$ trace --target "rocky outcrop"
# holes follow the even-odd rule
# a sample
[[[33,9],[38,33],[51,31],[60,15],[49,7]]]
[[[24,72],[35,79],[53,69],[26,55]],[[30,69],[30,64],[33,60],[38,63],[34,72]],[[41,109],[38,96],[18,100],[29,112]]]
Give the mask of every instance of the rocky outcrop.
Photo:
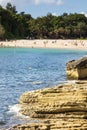
[[[73,60],[67,63],[66,66],[66,73],[68,78],[71,79],[87,79],[87,57],[84,57],[78,60]]]
[[[24,93],[20,98],[19,100],[21,108],[21,113],[32,118],[35,118],[40,119],[42,123],[36,123],[23,125],[19,125],[15,126],[11,129],[9,130],[81,130],[87,130],[87,82],[85,81],[78,81],[78,82],[71,84],[66,84],[58,86],[51,88],[46,88],[42,90],[39,90],[31,92]]]

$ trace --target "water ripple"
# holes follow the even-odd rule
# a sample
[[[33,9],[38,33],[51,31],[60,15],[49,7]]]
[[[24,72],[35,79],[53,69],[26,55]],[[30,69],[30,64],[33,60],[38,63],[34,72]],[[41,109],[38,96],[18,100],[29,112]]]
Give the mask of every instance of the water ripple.
[[[60,84],[67,81],[65,70],[66,62],[67,62],[72,59],[76,59],[86,54],[87,54],[86,50],[85,52],[74,51],[53,49],[39,49],[19,48],[0,48],[0,130],[3,129],[3,130],[7,128],[6,127],[11,126],[18,123],[26,122],[26,120],[24,120],[19,117],[14,113],[12,112],[13,111],[9,112],[9,106],[13,106],[18,103],[18,98],[19,100],[20,95],[26,91],[30,91],[43,88],[54,86],[58,84]]]

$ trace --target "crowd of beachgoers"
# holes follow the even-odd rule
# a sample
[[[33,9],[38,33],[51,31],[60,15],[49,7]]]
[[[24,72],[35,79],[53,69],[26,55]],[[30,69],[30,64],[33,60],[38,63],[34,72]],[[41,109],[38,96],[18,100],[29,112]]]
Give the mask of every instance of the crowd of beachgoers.
[[[22,39],[24,40],[13,40],[7,41],[9,40],[4,41],[0,41],[0,47],[21,47],[36,48],[57,48],[72,49],[87,49],[87,40],[66,40],[58,39],[60,40],[54,39],[56,40],[52,39],[54,40],[50,39],[52,40],[48,39],[45,39],[41,40],[43,39],[28,40]]]

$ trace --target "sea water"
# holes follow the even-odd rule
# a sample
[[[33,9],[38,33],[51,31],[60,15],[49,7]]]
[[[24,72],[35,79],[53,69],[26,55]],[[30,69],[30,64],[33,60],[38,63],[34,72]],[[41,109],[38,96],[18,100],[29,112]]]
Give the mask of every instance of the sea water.
[[[19,109],[16,104],[18,104],[18,100],[21,94],[27,91],[30,91],[54,86],[68,81],[67,79],[65,69],[66,71],[66,63],[71,60],[80,58],[83,56],[87,55],[87,51],[73,50],[53,49],[43,49],[25,48],[0,48],[0,130],[4,130],[16,124],[18,124],[28,122],[35,122],[38,120],[30,120],[22,116],[18,113]]]

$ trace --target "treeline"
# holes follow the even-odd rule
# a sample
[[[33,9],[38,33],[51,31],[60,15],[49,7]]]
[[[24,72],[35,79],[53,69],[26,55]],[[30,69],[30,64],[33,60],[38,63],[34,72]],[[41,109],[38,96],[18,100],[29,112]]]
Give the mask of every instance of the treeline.
[[[23,38],[36,39],[48,39],[46,38],[53,39],[69,39],[74,38],[72,39],[81,38],[87,38],[87,17],[84,16],[86,15],[81,14],[73,13],[75,14],[70,14],[64,13],[63,15],[59,16],[54,16],[50,13],[46,16],[35,18],[37,19],[33,18],[30,14],[25,14],[24,12],[18,13],[15,6],[14,7],[11,3],[7,3],[6,8],[2,8],[4,7],[0,6],[0,39],[19,39]]]

